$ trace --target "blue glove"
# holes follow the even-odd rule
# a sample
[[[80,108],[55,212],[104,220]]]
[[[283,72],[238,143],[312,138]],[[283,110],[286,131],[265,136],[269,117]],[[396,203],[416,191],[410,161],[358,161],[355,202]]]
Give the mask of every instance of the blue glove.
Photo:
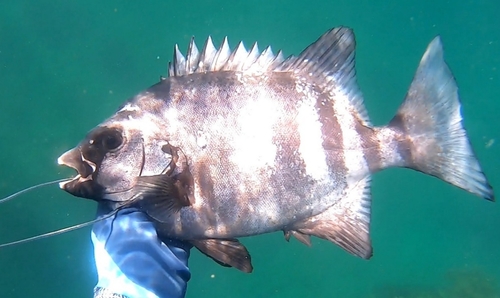
[[[191,275],[187,266],[189,254],[190,245],[176,240],[160,240],[152,223],[145,214],[134,208],[128,208],[120,211],[114,216],[98,222],[94,224],[92,232],[92,241],[94,245],[94,253],[98,276],[98,282],[94,291],[94,297],[163,297],[185,297],[187,283]],[[107,214],[111,211],[103,204],[99,204],[98,217]]]

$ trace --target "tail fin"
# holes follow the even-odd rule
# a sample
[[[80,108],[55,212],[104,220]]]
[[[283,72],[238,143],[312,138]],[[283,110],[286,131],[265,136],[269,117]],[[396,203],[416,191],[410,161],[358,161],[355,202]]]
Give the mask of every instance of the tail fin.
[[[420,63],[405,99],[395,116],[387,127],[400,136],[398,144],[402,165],[437,177],[465,190],[489,200],[494,200],[493,191],[481,169],[472,149],[463,126],[457,85],[451,72],[444,60],[441,40],[437,36],[429,45]]]

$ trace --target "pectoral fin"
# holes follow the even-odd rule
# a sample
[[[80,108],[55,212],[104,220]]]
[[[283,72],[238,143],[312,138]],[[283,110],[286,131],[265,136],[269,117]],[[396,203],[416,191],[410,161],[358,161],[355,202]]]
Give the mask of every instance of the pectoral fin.
[[[136,195],[140,198],[139,205],[147,214],[159,222],[163,222],[165,218],[178,211],[183,207],[191,205],[186,193],[180,185],[180,181],[167,175],[155,175],[153,176],[142,176],[137,178],[137,182],[135,187]]]
[[[251,273],[253,269],[250,255],[245,247],[236,239],[206,239],[202,240],[190,240],[191,244],[203,253],[208,256],[221,265],[227,267],[233,267],[247,273]]]

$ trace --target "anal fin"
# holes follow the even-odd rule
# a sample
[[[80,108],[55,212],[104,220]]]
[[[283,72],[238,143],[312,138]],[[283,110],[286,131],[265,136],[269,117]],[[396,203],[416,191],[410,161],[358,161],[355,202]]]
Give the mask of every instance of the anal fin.
[[[222,266],[235,268],[246,273],[252,273],[253,268],[250,255],[246,248],[236,239],[204,239],[202,240],[190,240],[189,242],[204,254],[211,258]]]
[[[310,235],[304,234],[298,231],[292,230],[284,230],[284,234],[286,242],[287,241],[289,241],[291,235],[292,236],[293,236],[302,243],[310,247],[311,245]]]
[[[350,253],[365,259],[372,257],[372,248],[369,233],[370,215],[371,197],[369,189],[370,176],[361,180],[349,190],[346,197],[342,198],[339,202],[323,212],[317,215],[294,224],[290,229],[294,231],[293,235],[300,234],[311,235],[328,240],[338,245]]]

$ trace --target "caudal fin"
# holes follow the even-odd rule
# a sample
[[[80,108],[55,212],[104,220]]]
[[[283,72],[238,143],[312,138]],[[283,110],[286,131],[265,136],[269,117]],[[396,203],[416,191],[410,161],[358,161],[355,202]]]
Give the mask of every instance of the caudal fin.
[[[398,135],[397,145],[400,158],[400,165],[409,167],[440,178],[456,186],[489,200],[494,200],[493,191],[481,169],[472,149],[462,124],[462,120],[458,90],[454,77],[443,59],[443,51],[440,38],[436,37],[429,45],[420,63],[405,100],[387,128]]]

